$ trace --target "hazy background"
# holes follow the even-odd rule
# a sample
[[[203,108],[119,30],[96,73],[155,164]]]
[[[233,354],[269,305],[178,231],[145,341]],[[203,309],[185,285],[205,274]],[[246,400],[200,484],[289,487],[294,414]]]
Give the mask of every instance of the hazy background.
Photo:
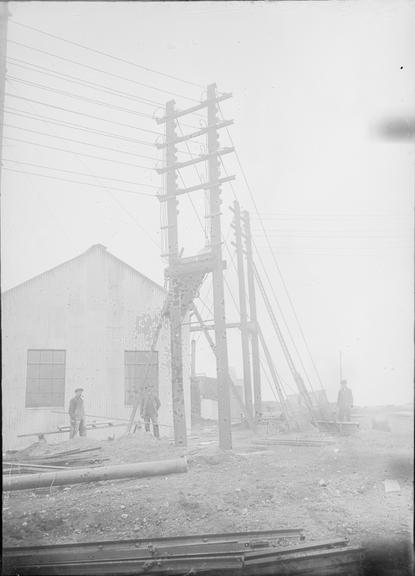
[[[216,81],[219,90],[232,92],[234,97],[221,105],[225,117],[236,121],[230,131],[314,360],[330,399],[335,399],[339,378],[339,350],[343,351],[343,370],[359,405],[412,402],[413,394],[413,231],[414,141],[390,141],[379,138],[378,126],[385,118],[414,116],[415,4],[407,2],[159,3],[86,3],[10,2],[6,109],[2,193],[2,287],[3,291],[102,242],[114,254],[158,282],[163,283],[159,205],[157,198],[101,188],[110,186],[153,195],[163,182],[153,169],[163,158],[154,146],[111,139],[51,123],[51,118],[152,143],[158,136],[141,130],[162,130],[150,116],[161,115],[171,90],[179,108],[186,108],[202,96],[203,86]],[[319,384],[280,277],[276,269],[249,192],[234,155],[223,157],[227,172],[238,176],[233,186],[223,185],[224,258],[228,261],[226,306],[231,321],[236,319],[237,283],[227,248],[233,253],[229,206],[236,196],[251,214],[254,237],[293,336],[315,389]],[[203,232],[187,197],[180,201],[181,243],[187,256],[203,248]],[[159,107],[116,95],[104,94],[56,76],[46,76],[32,64],[158,102]],[[18,26],[19,22],[169,75],[160,75]],[[263,328],[288,390],[290,380],[279,347],[260,305]],[[215,374],[211,354],[202,337],[198,337],[197,371]],[[44,89],[40,85],[135,110],[139,115],[114,110]],[[131,125],[122,127],[40,105],[38,101]],[[238,334],[229,337],[231,364],[241,376]],[[134,158],[61,139],[75,139],[152,158]],[[145,87],[78,66],[79,62],[153,87]],[[183,132],[191,131],[204,120],[197,116],[183,120]],[[98,188],[35,176],[39,174],[93,183]],[[187,187],[199,181],[193,168],[182,172]],[[191,196],[203,224],[203,193]],[[87,154],[143,166],[139,168],[80,156]],[[208,281],[200,296],[211,307],[211,293]],[[86,176],[53,172],[51,167],[82,173]],[[137,186],[108,181],[103,177],[136,182]],[[274,399],[265,377],[264,398]],[[63,149],[60,151],[34,146],[35,142]],[[230,145],[226,130],[221,137],[222,145]],[[175,81],[173,75],[201,86]],[[189,144],[193,154],[200,151],[198,144]],[[183,145],[180,159],[189,157]],[[200,304],[206,319],[212,314]],[[54,54],[74,62],[55,59]]]

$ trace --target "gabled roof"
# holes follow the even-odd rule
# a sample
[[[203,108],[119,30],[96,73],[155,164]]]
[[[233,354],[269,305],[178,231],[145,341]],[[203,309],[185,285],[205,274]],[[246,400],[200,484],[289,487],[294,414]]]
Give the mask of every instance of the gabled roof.
[[[87,250],[79,255],[64,262],[27,280],[3,292],[2,295],[6,295],[22,287],[30,284],[35,280],[42,278],[55,271],[66,266],[71,263],[81,259],[93,251],[99,252],[115,262],[122,265],[147,282],[150,283],[161,291],[167,293],[164,287],[155,282],[131,266],[109,252],[106,247],[100,244],[93,245]]]

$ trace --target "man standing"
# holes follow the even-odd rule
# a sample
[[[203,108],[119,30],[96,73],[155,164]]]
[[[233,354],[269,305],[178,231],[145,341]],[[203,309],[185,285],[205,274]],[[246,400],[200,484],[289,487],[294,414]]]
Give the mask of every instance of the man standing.
[[[341,387],[338,394],[337,406],[338,408],[338,420],[341,422],[350,422],[351,418],[351,409],[353,406],[353,398],[352,391],[347,386],[347,380],[341,380]]]
[[[148,433],[150,430],[150,419],[153,425],[153,433],[155,438],[159,438],[158,414],[158,410],[160,406],[160,401],[157,395],[153,391],[152,389],[146,389],[143,394],[141,401],[140,412],[141,417],[144,419],[145,429]]]
[[[79,436],[86,436],[85,414],[84,407],[84,402],[82,397],[83,389],[78,387],[75,391],[75,395],[70,401],[69,407],[70,425],[71,426],[70,433],[70,439],[74,438],[79,432]]]

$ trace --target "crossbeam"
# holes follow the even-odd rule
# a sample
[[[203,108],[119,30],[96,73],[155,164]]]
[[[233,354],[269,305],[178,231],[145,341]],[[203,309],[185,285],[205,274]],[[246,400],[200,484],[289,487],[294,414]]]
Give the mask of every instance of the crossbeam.
[[[233,125],[234,121],[232,120],[227,120],[219,123],[207,126],[187,135],[182,136],[160,143],[156,143],[156,149],[162,149],[170,145],[177,144],[181,143],[186,141],[203,135],[209,132],[213,129],[217,130]]]
[[[222,156],[234,152],[235,149],[232,147],[227,147],[210,154],[204,154],[194,159],[183,162],[176,163],[162,168],[157,168],[156,171],[159,175],[170,171],[179,169],[196,164],[197,163],[203,162],[209,159],[212,155],[217,156]]]
[[[195,185],[195,186],[183,189],[178,189],[172,194],[168,194],[158,195],[157,198],[161,201],[165,201],[172,198],[172,197],[189,193],[203,189],[210,189],[220,185],[227,182],[235,180],[235,175],[224,177],[212,182],[206,182],[199,185]]]
[[[193,332],[197,332],[207,330],[215,330],[215,326],[212,324],[213,325],[207,324],[205,324],[204,327],[199,326],[201,325],[196,325],[190,326],[190,331]],[[227,329],[240,328],[240,323],[227,323],[226,326]]]
[[[196,105],[185,110],[178,110],[161,118],[156,119],[157,124],[161,124],[169,120],[175,119],[195,112],[207,107],[211,104],[223,101],[232,97],[232,93],[224,93],[224,94],[216,96],[213,98],[209,98],[203,101]]]

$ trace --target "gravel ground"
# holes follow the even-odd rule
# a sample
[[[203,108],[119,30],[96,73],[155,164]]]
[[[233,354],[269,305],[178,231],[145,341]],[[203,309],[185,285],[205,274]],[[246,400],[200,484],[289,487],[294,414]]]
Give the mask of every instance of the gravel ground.
[[[374,431],[363,421],[360,431],[354,436],[336,438],[334,443],[322,446],[270,446],[262,448],[252,442],[256,440],[249,431],[240,430],[234,431],[234,449],[230,452],[222,452],[216,448],[216,431],[210,428],[192,437],[187,449],[177,449],[166,439],[158,441],[143,433],[113,441],[99,442],[83,439],[48,447],[37,446],[32,449],[33,454],[99,445],[103,456],[110,459],[106,464],[164,459],[186,455],[189,463],[189,472],[161,477],[122,480],[3,493],[3,546],[15,546],[112,539],[136,538],[210,532],[288,528],[304,528],[307,540],[346,537],[351,543],[367,546],[372,552],[371,561],[378,562],[378,574],[394,574],[386,571],[385,554],[387,549],[395,561],[397,556],[404,562],[411,550],[413,506],[412,482],[413,442],[410,430],[395,432]],[[387,478],[399,481],[400,492],[386,493],[384,483]],[[301,435],[307,438],[322,437],[314,432]],[[400,567],[396,574],[408,574]]]

